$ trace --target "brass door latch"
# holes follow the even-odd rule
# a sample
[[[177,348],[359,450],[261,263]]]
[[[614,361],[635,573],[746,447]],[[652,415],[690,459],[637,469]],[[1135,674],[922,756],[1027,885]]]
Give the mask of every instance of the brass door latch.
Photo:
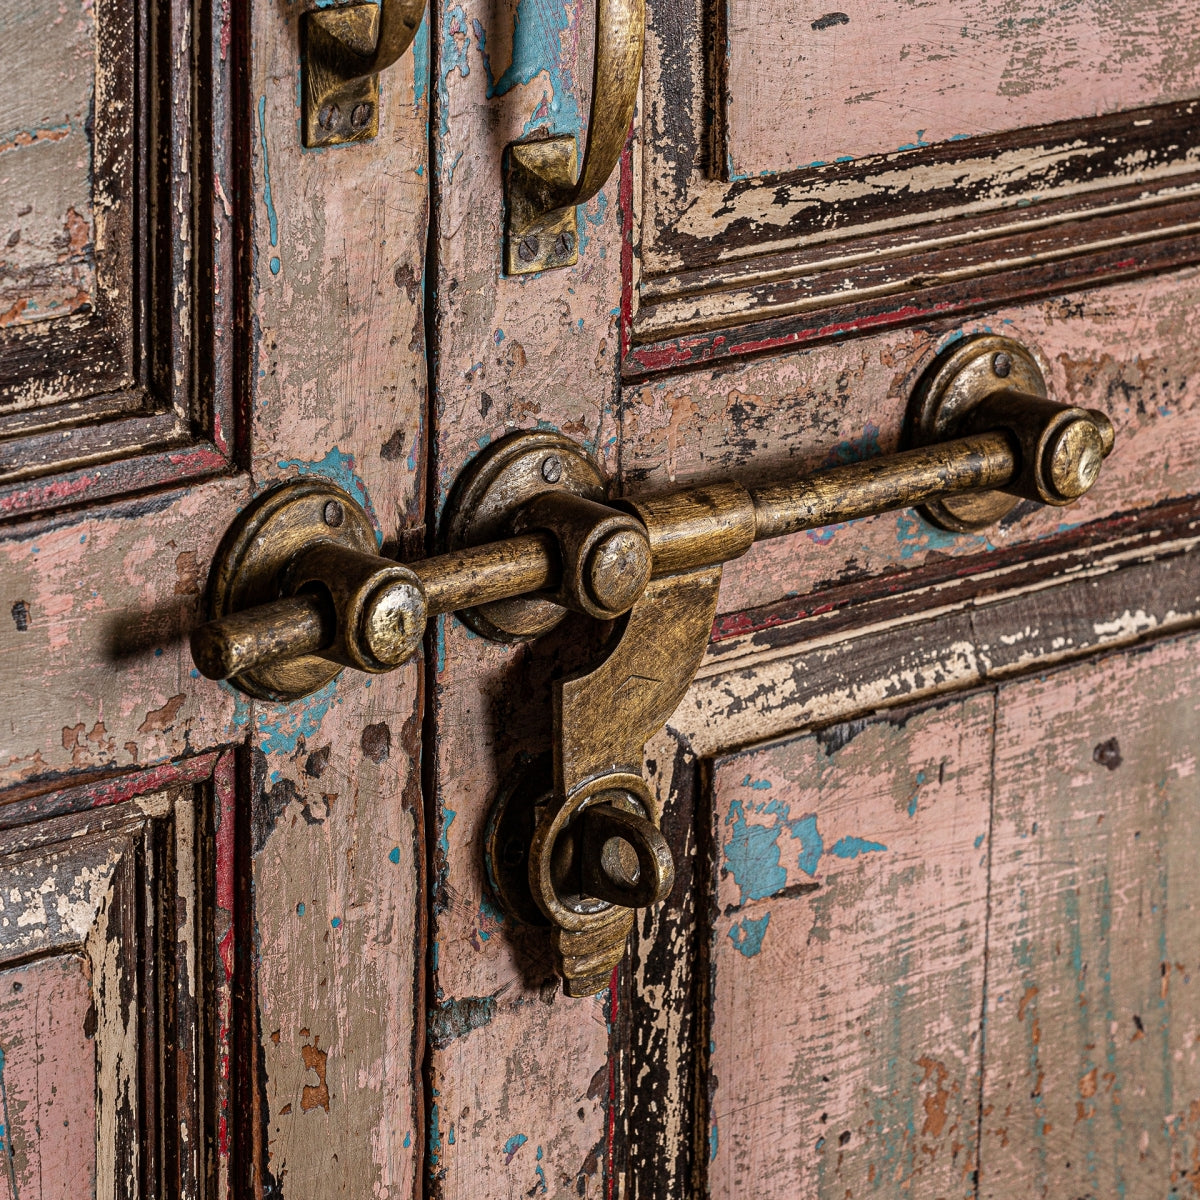
[[[427,617],[453,611],[486,637],[512,641],[538,637],[574,610],[599,619],[624,619],[604,658],[593,669],[555,683],[553,756],[502,792],[493,808],[486,840],[489,881],[508,913],[550,927],[568,995],[587,995],[604,988],[623,953],[636,908],[664,899],[674,880],[671,852],[659,830],[659,811],[641,772],[644,746],[676,709],[706,652],[724,563],[744,554],[755,541],[918,504],[932,523],[959,531],[985,528],[1023,499],[1065,505],[1090,490],[1113,446],[1114,430],[1104,413],[1052,402],[1034,357],[1010,339],[987,335],[965,340],[935,361],[915,395],[907,451],[761,487],[714,481],[644,498],[605,502],[605,479],[580,446],[556,433],[525,432],[498,441],[474,460],[456,487],[445,528],[446,553],[404,566],[378,555],[366,515],[344,491],[311,478],[283,485],[244,511],[227,537],[209,580],[210,622],[193,632],[192,652],[200,671],[258,697],[291,700],[317,689],[348,665],[371,673],[391,669],[416,653]]]

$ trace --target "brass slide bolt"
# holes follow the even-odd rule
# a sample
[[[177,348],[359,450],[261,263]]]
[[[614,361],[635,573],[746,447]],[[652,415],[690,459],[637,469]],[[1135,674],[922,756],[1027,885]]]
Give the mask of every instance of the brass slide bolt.
[[[723,566],[758,541],[918,504],[929,521],[954,531],[975,531],[999,521],[1021,500],[1066,505],[1091,489],[1114,442],[1113,426],[1102,412],[1052,402],[1034,356],[1012,339],[986,335],[963,340],[933,362],[915,394],[904,452],[751,488],[727,479],[688,486],[662,495],[606,502],[604,477],[583,449],[556,432],[522,432],[496,442],[473,461],[458,482],[447,511],[444,554],[403,566],[378,555],[370,521],[340,488],[309,478],[280,486],[240,514],[209,577],[210,622],[192,633],[193,658],[206,677],[229,680],[249,695],[279,700],[305,696],[349,666],[368,672],[388,671],[417,652],[427,617],[454,611],[482,635],[511,642],[544,635],[571,610],[602,620],[625,618],[615,641],[594,669],[554,684],[554,755],[497,797],[487,833],[487,866],[493,889],[509,913],[550,927],[568,993],[581,996],[604,988],[623,953],[636,908],[663,899],[675,876],[655,799],[641,776],[644,746],[676,709],[706,652]]]

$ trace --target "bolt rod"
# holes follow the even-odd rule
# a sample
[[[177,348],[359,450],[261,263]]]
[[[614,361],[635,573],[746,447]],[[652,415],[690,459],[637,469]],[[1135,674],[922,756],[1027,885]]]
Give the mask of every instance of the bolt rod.
[[[830,468],[792,482],[748,489],[755,511],[755,540],[762,540],[913,505],[954,493],[1002,488],[1016,479],[1020,464],[1016,441],[1006,432],[973,435],[864,462]],[[429,616],[556,589],[563,568],[553,535],[536,531],[408,564],[424,588]],[[192,649],[196,663],[208,678],[228,678],[267,661],[318,653],[333,645],[337,621],[319,596],[304,593],[208,623],[192,632]],[[686,569],[687,563],[672,562],[670,570]]]

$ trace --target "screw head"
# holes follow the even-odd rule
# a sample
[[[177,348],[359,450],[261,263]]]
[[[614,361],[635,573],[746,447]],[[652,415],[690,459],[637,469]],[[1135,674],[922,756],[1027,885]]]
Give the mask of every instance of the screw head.
[[[371,120],[374,110],[374,106],[367,102],[361,102],[354,107],[351,114],[351,123],[354,128],[361,129],[365,127]]]
[[[326,502],[323,511],[323,518],[326,524],[334,529],[343,525],[345,518],[345,512],[342,503],[334,498]]]
[[[1104,458],[1104,447],[1101,432],[1092,421],[1082,417],[1067,423],[1054,433],[1044,451],[1043,468],[1048,483],[1063,501],[1075,499],[1086,493],[1097,480]]]
[[[563,468],[561,459],[556,455],[551,455],[544,459],[541,465],[541,474],[544,480],[549,483],[557,483],[562,479]]]
[[[538,255],[540,247],[540,243],[538,237],[533,234],[528,234],[521,241],[518,247],[518,256],[522,262],[532,262]]]
[[[645,534],[635,529],[619,529],[610,533],[595,545],[587,561],[585,582],[592,599],[608,613],[616,614],[629,610],[642,594],[650,578],[651,568],[651,555],[649,541]]]
[[[554,248],[556,256],[560,258],[566,258],[571,254],[575,246],[575,236],[569,231],[564,230],[558,236],[555,241]]]
[[[1004,352],[1000,352],[994,355],[992,362],[993,373],[999,378],[1006,378],[1010,375],[1012,368],[1012,361],[1010,356]]]
[[[334,103],[327,103],[320,108],[317,119],[320,127],[327,130],[332,129],[337,122],[340,116],[340,108]]]

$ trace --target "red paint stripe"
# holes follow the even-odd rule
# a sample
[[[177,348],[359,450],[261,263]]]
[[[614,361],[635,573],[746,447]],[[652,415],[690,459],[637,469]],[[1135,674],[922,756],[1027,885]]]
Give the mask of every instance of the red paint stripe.
[[[204,445],[119,462],[61,475],[0,491],[0,516],[22,515],[86,500],[96,500],[147,489],[225,471],[230,467],[229,459],[212,446]]]
[[[622,288],[620,302],[619,333],[620,352],[622,360],[628,355],[632,343],[633,271],[633,184],[632,139],[628,139],[620,161],[619,194],[621,233],[621,262]]]

